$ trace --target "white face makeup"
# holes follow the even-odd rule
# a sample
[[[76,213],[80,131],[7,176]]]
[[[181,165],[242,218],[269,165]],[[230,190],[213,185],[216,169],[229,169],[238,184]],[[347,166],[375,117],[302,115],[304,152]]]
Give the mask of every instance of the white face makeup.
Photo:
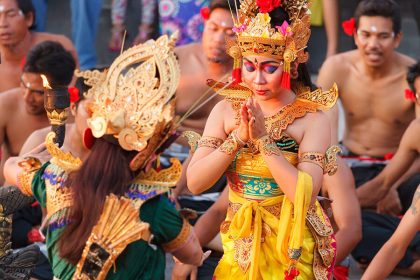
[[[377,33],[378,31],[377,27],[374,25],[373,24],[370,28],[371,32]]]

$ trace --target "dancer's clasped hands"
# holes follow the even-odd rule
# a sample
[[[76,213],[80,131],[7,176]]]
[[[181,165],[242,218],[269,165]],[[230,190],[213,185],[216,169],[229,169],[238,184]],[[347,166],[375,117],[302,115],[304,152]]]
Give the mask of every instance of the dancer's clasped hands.
[[[242,142],[248,142],[249,140],[254,141],[258,139],[267,134],[265,126],[265,122],[263,113],[260,106],[254,98],[250,97],[247,101],[242,104],[241,109],[240,120],[240,124],[238,130],[238,136]]]

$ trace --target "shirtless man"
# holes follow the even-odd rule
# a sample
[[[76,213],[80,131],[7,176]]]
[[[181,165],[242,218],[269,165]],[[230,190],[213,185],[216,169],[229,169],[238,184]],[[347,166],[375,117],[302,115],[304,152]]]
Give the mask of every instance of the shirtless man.
[[[234,38],[232,15],[229,8],[229,5],[235,10],[235,0],[230,0],[228,5],[227,0],[214,0],[210,2],[208,19],[205,22],[203,34],[201,43],[194,43],[182,46],[175,49],[176,55],[178,56],[181,70],[181,77],[176,96],[176,114],[183,116],[193,105],[209,88],[206,83],[207,79],[222,80],[226,81],[233,67],[233,60],[226,53],[226,39]],[[215,104],[223,98],[216,96],[188,118],[184,121],[179,129],[181,132],[191,130],[202,134],[207,118]],[[185,138],[181,137],[165,152],[182,160],[187,158],[189,154],[189,146]],[[189,193],[186,187],[185,170],[187,169],[183,167],[183,173],[177,188],[174,192],[175,196],[182,193]],[[202,101],[206,100],[213,92],[212,90]],[[240,2],[236,0],[236,6]],[[186,166],[188,162],[183,164]]]
[[[28,52],[22,74],[18,76],[21,86],[7,91],[0,95],[0,146],[4,146],[2,157],[1,171],[4,161],[10,156],[17,156],[24,142],[33,131],[50,125],[44,107],[44,93],[42,81],[40,74],[45,74],[49,79],[51,84],[67,86],[72,79],[75,68],[75,61],[71,54],[63,48],[61,44],[50,41],[46,41],[37,45]],[[3,183],[3,174],[1,174],[0,183]]]
[[[324,88],[329,88],[335,81],[340,91],[340,96],[346,118],[346,124],[343,142],[345,155],[351,156],[352,170],[356,180],[356,186],[360,186],[376,176],[386,166],[385,156],[396,151],[403,133],[415,115],[415,107],[412,101],[404,99],[404,92],[408,85],[405,79],[408,66],[413,64],[414,60],[395,51],[401,41],[401,13],[397,4],[392,0],[366,0],[361,2],[355,12],[356,28],[354,39],[358,49],[333,56],[326,61],[320,71],[318,85]],[[409,184],[399,189],[400,199],[396,188],[415,171],[411,170],[398,182],[377,205],[379,212],[398,214],[403,207],[404,212],[409,206],[417,185]],[[338,108],[336,108],[329,113],[338,132]],[[363,186],[356,190],[362,207],[366,207],[361,192]],[[363,195],[371,196],[377,194],[366,191]],[[364,238],[359,245],[373,240]],[[345,181],[336,181],[335,185],[345,184]],[[364,262],[365,258],[361,257],[357,260]],[[334,135],[337,142],[338,135]],[[378,215],[379,219],[384,215]],[[340,177],[331,176],[336,179]]]
[[[320,71],[318,84],[324,88],[330,87],[333,82],[337,82],[340,93],[340,97],[344,110],[346,123],[343,144],[346,149],[346,155],[354,157],[353,163],[357,165],[352,167],[357,187],[376,176],[383,168],[386,162],[384,160],[387,155],[396,151],[403,133],[409,124],[415,117],[415,111],[420,114],[420,108],[404,98],[404,91],[408,86],[405,79],[407,67],[413,64],[414,60],[395,51],[401,40],[401,12],[397,4],[392,0],[364,0],[358,6],[355,15],[357,32],[353,36],[358,49],[333,56],[326,61]],[[396,195],[398,183],[380,203],[385,205],[380,206],[382,212],[395,214]],[[406,191],[412,194],[401,201],[404,211],[410,206],[412,197],[416,186]],[[338,127],[338,108],[332,111],[334,123]],[[361,194],[358,189],[358,195],[363,207],[365,207]],[[360,160],[359,156],[367,157],[367,160]],[[412,173],[405,174],[404,179],[408,178]]]
[[[420,234],[416,225],[419,222],[413,222],[417,217],[408,218],[413,214],[412,211],[407,211],[402,221],[393,217],[387,216],[379,220],[376,213],[370,212],[363,213],[364,219],[366,225],[363,230],[363,236],[369,239],[373,239],[378,238],[378,232],[380,232],[380,238],[381,242],[368,243],[368,242],[358,245],[354,253],[356,257],[361,256],[365,258],[367,262],[371,261],[384,243],[390,239],[379,253],[380,257],[375,257],[374,265],[374,269],[370,268],[364,279],[382,279],[396,267],[395,273],[411,276],[418,276],[420,273],[420,258],[418,254],[418,249],[420,246]],[[366,205],[375,205],[381,198],[385,196],[392,187],[413,163],[420,158],[420,145],[418,136],[420,135],[420,119],[418,116],[409,126],[404,133],[397,151],[395,155],[383,171],[373,179],[367,182],[364,187],[374,194],[370,200],[365,200]],[[414,96],[417,96],[416,103],[420,106],[420,61],[418,63],[409,68],[407,79]],[[379,262],[384,262],[384,254],[386,254],[388,267],[382,271],[378,270],[378,259],[383,259]],[[415,205],[419,197],[419,192],[414,196],[413,205]],[[420,167],[415,171],[420,175]]]
[[[74,47],[71,41],[64,36],[45,33],[40,33],[29,31],[34,22],[35,12],[31,0],[0,0],[0,52],[1,56],[0,73],[0,93],[19,86],[20,82],[20,77],[22,73],[22,63],[29,50],[38,43],[49,40],[61,43],[66,50],[70,51],[75,60],[77,61],[77,55]]]

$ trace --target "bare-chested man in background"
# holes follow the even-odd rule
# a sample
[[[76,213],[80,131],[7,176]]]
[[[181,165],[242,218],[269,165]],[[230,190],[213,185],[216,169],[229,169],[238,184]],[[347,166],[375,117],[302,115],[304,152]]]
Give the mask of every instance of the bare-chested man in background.
[[[46,33],[31,32],[30,29],[34,23],[35,19],[35,11],[31,0],[0,0],[0,51],[1,55],[0,74],[0,93],[12,88],[18,87],[20,83],[20,77],[22,73],[22,63],[29,50],[35,45],[41,42],[49,40],[59,42],[67,50],[71,52],[77,62],[77,55],[74,47],[71,41],[66,36]]]
[[[406,79],[406,73],[409,66],[416,62],[412,59],[395,51],[401,40],[401,11],[398,5],[392,0],[363,0],[358,6],[355,13],[356,28],[354,38],[358,50],[346,52],[329,58],[321,68],[317,84],[328,89],[335,81],[338,85],[345,116],[345,131],[343,141],[344,154],[347,158],[356,180],[357,192],[362,208],[373,206],[364,204],[366,197],[376,194],[364,189],[363,184],[377,176],[384,167],[389,154],[396,152],[403,133],[411,121],[415,118],[416,112],[420,113],[420,108],[416,107],[413,102],[405,99],[404,93],[408,86]],[[412,176],[415,172],[415,165],[395,185],[384,198],[376,206],[378,212],[385,214],[397,215],[409,208],[414,193],[418,184],[418,178]],[[369,261],[362,249],[353,254],[359,262]],[[338,126],[338,107],[332,113],[333,124]],[[372,239],[368,240],[364,238],[357,248],[363,249],[363,242],[376,242]],[[363,229],[367,225],[364,214],[363,219]],[[374,213],[378,216],[373,219],[379,220],[384,216]],[[376,240],[380,239],[379,235]]]
[[[190,44],[178,47],[175,51],[179,59],[181,71],[181,77],[176,96],[176,114],[183,116],[193,105],[196,101],[200,99],[209,88],[206,83],[207,79],[221,80],[225,81],[229,78],[233,65],[233,60],[226,53],[226,39],[234,38],[232,15],[229,8],[229,4],[234,8],[235,6],[234,0],[229,0],[229,3],[225,0],[214,0],[209,3],[208,17],[205,22],[202,39],[202,42]],[[181,132],[186,131],[194,131],[202,134],[208,116],[214,106],[223,97],[217,96],[184,121],[179,129]],[[169,149],[172,156],[175,156],[184,161],[189,155],[189,146],[185,138],[180,137]],[[190,193],[186,187],[185,173],[183,175],[174,194]],[[202,101],[206,100],[213,92],[212,90]],[[202,13],[205,18],[207,13]],[[239,1],[237,1],[236,5],[239,5]]]

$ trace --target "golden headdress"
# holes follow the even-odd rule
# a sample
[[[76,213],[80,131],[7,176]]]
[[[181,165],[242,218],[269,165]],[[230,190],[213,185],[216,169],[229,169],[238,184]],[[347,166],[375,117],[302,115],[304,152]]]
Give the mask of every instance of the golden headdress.
[[[173,51],[176,39],[176,34],[170,37],[165,35],[156,40],[150,40],[143,44],[135,46],[123,52],[112,64],[108,70],[103,72],[93,71],[76,72],[76,76],[85,78],[85,83],[91,87],[85,95],[92,100],[89,107],[92,114],[88,121],[88,125],[94,137],[99,138],[106,135],[114,137],[122,148],[129,151],[133,150],[144,153],[143,159],[148,158],[162,143],[165,137],[172,129],[174,121],[174,104],[173,99],[179,80],[180,74],[179,65]]]
[[[239,9],[236,11],[237,16],[233,18],[235,25],[234,30],[237,35],[237,39],[236,43],[228,42],[228,54],[235,59],[233,77],[239,84],[240,80],[240,73],[241,57],[249,55],[257,55],[275,58],[284,61],[284,72],[282,78],[282,86],[286,88],[290,88],[290,63],[296,60],[300,63],[305,63],[308,59],[308,55],[304,51],[310,36],[310,12],[308,8],[308,0],[241,0]],[[272,27],[269,12],[281,6],[288,13],[290,24],[285,20],[280,26]]]

